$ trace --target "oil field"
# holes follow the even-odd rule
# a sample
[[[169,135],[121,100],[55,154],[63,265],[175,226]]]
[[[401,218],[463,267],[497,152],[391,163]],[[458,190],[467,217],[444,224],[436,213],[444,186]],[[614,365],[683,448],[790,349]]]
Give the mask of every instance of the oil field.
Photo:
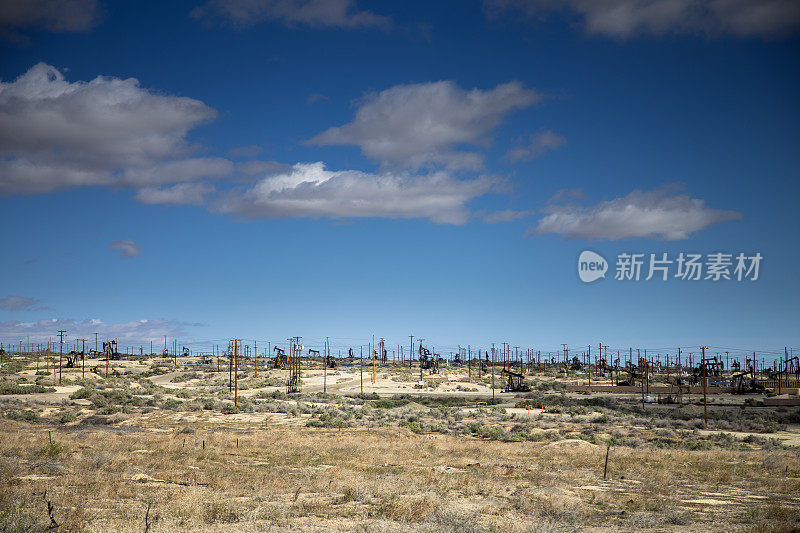
[[[345,532],[379,533],[800,532],[800,0],[0,0],[0,533]]]
[[[112,339],[99,350],[76,349],[4,349],[0,390],[0,472],[0,525],[3,530],[190,531],[497,531],[646,530],[665,531],[796,531],[800,525],[800,420],[797,358],[775,358],[772,368],[762,368],[760,358],[716,355],[700,346],[690,357],[687,352],[644,356],[644,350],[610,358],[604,345],[543,354],[502,343],[494,348],[460,348],[444,357],[422,343],[386,350],[383,339],[334,357],[324,341],[318,349],[306,348],[299,336],[257,352],[259,343],[235,339],[200,354],[174,344],[157,354],[121,353]]]

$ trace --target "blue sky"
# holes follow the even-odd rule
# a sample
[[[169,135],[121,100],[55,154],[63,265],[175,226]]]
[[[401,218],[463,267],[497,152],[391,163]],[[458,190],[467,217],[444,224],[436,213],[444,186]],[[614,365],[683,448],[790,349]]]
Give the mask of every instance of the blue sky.
[[[373,334],[396,346],[413,334],[445,352],[467,344],[485,348],[493,342],[552,352],[565,343],[581,351],[588,343],[659,350],[710,345],[716,350],[776,352],[800,347],[798,253],[800,177],[800,10],[793,1],[716,1],[699,11],[694,1],[662,0],[596,3],[570,0],[558,8],[539,0],[395,3],[336,0],[157,2],[66,0],[45,12],[37,0],[0,13],[0,250],[0,340],[43,339],[65,328],[70,340],[96,331],[135,346],[167,335],[198,350],[231,337],[277,342],[298,334],[313,346],[329,335],[337,349],[366,344]],[[615,259],[621,253],[762,253],[758,281],[615,281]],[[577,256],[589,248],[609,261],[607,278],[585,285],[577,276]]]

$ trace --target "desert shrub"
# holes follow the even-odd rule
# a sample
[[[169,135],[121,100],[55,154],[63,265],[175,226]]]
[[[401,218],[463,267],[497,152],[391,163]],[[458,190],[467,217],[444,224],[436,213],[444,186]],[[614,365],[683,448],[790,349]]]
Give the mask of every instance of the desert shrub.
[[[62,424],[63,424],[69,423],[74,421],[78,418],[77,417],[75,413],[71,411],[65,411],[58,417],[58,421]]]
[[[11,410],[5,414],[6,418],[17,421],[31,423],[36,423],[41,421],[39,414],[31,410],[25,410],[19,411],[15,410]]]
[[[307,427],[332,428],[343,428],[350,427],[351,424],[343,418],[330,413],[323,413],[319,415],[319,418],[311,418],[306,424]]]
[[[176,411],[183,406],[183,402],[179,400],[175,399],[168,399],[161,404],[163,408]]]
[[[48,387],[36,384],[26,385],[21,385],[16,383],[3,381],[5,382],[0,382],[0,395],[23,394],[40,393],[55,392],[56,389],[52,387]]]
[[[372,405],[375,409],[389,409],[402,406],[410,403],[410,400],[406,398],[396,398],[392,399],[380,399],[374,402]]]

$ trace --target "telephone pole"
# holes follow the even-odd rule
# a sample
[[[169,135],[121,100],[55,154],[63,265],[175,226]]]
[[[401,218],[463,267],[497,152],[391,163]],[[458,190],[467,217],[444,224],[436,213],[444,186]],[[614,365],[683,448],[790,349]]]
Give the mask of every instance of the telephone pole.
[[[235,385],[234,392],[234,404],[238,409],[238,362],[239,348],[241,341],[240,339],[233,339],[234,365],[234,381]]]
[[[704,412],[704,426],[707,430],[707,369],[706,364],[705,351],[709,347],[701,347],[702,353],[702,357],[701,361],[703,381],[703,390]]]
[[[81,353],[82,363],[82,378],[85,378],[85,345],[86,339],[80,339],[82,342],[82,349]]]
[[[66,332],[65,330],[58,330],[59,335],[60,339],[60,343],[59,366],[59,385],[61,385],[62,379],[62,365],[63,343],[63,337]]]

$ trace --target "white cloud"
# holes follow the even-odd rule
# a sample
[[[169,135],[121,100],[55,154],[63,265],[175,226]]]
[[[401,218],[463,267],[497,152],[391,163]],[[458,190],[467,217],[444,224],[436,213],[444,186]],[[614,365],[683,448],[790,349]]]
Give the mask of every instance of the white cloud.
[[[40,303],[40,300],[35,298],[18,296],[14,295],[10,295],[0,299],[0,309],[11,311],[27,311],[31,310]]]
[[[126,240],[122,240],[114,241],[109,244],[110,249],[119,251],[119,259],[131,258],[140,255],[142,247],[132,240],[128,239]]]
[[[201,183],[181,183],[174,185],[161,188],[149,187],[138,190],[134,198],[138,201],[145,204],[193,205],[203,205],[207,196],[215,190],[213,186]]]
[[[504,156],[505,159],[512,162],[525,161],[539,157],[550,151],[554,150],[566,144],[566,138],[556,134],[549,130],[545,130],[532,136],[527,144],[511,148]]]
[[[98,185],[140,186],[183,181],[204,177],[219,177],[233,170],[233,164],[217,158],[185,158],[192,148],[185,138],[190,129],[217,116],[215,111],[199,101],[190,98],[161,95],[140,87],[136,79],[98,77],[89,82],[67,82],[60,70],[40,62],[13,82],[0,82],[0,194],[41,193],[81,186]]]
[[[491,90],[463,90],[450,80],[437,82],[396,86],[378,93],[368,94],[359,102],[354,121],[342,126],[331,128],[311,139],[308,143],[319,145],[355,145],[360,147],[364,155],[380,162],[384,168],[406,168],[417,169],[431,165],[448,167],[477,169],[482,167],[483,156],[477,153],[455,150],[462,145],[485,146],[490,142],[489,135],[501,122],[505,115],[512,110],[526,108],[541,100],[543,96],[515,81],[500,85]]]
[[[203,178],[223,178],[233,173],[235,167],[233,162],[223,158],[186,158],[188,159],[175,160],[157,164],[148,167],[128,168],[121,175],[121,181],[126,184],[139,186],[191,181]]]
[[[717,223],[742,218],[742,213],[708,208],[703,200],[692,198],[687,194],[669,194],[665,189],[644,192],[636,190],[624,197],[602,202],[597,205],[589,207],[570,205],[553,205],[547,208],[548,214],[539,220],[538,225],[527,235],[541,235],[551,233],[561,234],[567,239],[582,239],[589,240],[600,239],[617,240],[639,238],[657,238],[667,240],[687,239],[690,234]]]
[[[508,222],[524,218],[532,215],[536,212],[532,210],[502,210],[497,212],[488,213],[483,216],[483,220],[488,223],[495,223]]]
[[[25,41],[26,39],[20,30],[35,29],[42,29],[57,33],[86,31],[95,25],[99,17],[97,0],[7,0],[0,3],[0,36],[12,41]]]
[[[390,25],[390,19],[370,12],[355,10],[353,0],[212,0],[194,9],[191,13],[192,17],[209,21],[220,18],[236,27],[249,27],[262,22],[277,21],[291,27],[300,25],[315,28],[342,28],[346,29],[378,27],[386,30]]]
[[[444,171],[421,175],[411,175],[404,173],[389,173],[373,174],[356,171],[327,171],[321,162],[305,164],[295,164],[291,171],[263,178],[250,189],[240,194],[232,194],[222,199],[216,207],[218,211],[254,218],[303,217],[352,218],[371,217],[394,218],[427,218],[437,223],[462,224],[469,219],[469,211],[466,206],[470,200],[487,192],[496,184],[496,179],[484,177],[469,180],[459,180]]]
[[[230,149],[228,152],[230,156],[240,158],[253,158],[259,155],[259,153],[263,150],[261,146],[255,145],[248,145]]]
[[[118,323],[106,323],[97,319],[78,320],[70,318],[53,318],[31,322],[9,321],[0,323],[0,338],[14,344],[23,338],[26,342],[29,335],[32,343],[45,343],[51,338],[58,338],[58,330],[66,330],[65,341],[70,343],[79,338],[87,338],[87,346],[94,346],[94,333],[98,332],[100,341],[108,339],[119,339],[120,347],[128,345],[148,344],[152,341],[158,346],[163,346],[164,334],[171,339],[178,337],[188,338],[188,329],[199,326],[199,324],[164,319],[140,320]]]
[[[583,20],[587,33],[620,38],[626,38],[645,34],[658,36],[673,33],[682,33],[716,35],[728,34],[741,37],[755,37],[770,38],[784,36],[797,32],[800,27],[800,3],[795,0],[570,0],[563,1],[546,0],[483,0],[488,15],[495,16],[509,11],[533,18],[542,18],[555,11],[567,11],[578,15]]]
[[[259,174],[262,175],[268,175],[288,172],[292,168],[291,166],[273,161],[263,161],[255,160],[236,164],[236,169],[241,173],[250,176]]]

